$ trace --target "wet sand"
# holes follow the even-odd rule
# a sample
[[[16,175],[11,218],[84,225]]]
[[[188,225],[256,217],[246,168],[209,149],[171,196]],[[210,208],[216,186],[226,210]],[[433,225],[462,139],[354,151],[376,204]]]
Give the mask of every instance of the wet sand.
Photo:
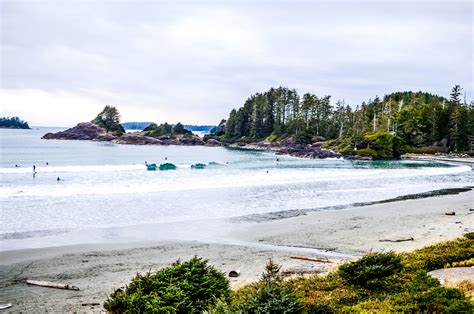
[[[354,258],[369,251],[410,250],[432,243],[454,238],[473,231],[474,217],[474,190],[457,194],[415,199],[336,210],[320,211],[285,219],[257,222],[236,222],[232,231],[224,238],[206,242],[200,241],[159,242],[99,245],[84,245],[1,252],[0,269],[0,303],[12,303],[11,312],[100,312],[101,306],[83,306],[84,303],[102,303],[114,289],[126,285],[136,272],[154,271],[169,264],[178,259],[187,259],[195,255],[208,259],[210,263],[225,273],[237,269],[241,270],[241,277],[231,279],[231,284],[235,287],[257,279],[263,270],[266,260],[271,257],[286,270],[328,271],[341,261]],[[25,279],[45,280],[70,284],[80,287],[80,291],[60,290],[26,285]],[[310,257],[326,256],[335,263],[321,263],[291,259],[294,255]],[[413,241],[393,243],[378,240],[394,240],[413,237]],[[448,211],[456,211],[456,216],[444,215]]]

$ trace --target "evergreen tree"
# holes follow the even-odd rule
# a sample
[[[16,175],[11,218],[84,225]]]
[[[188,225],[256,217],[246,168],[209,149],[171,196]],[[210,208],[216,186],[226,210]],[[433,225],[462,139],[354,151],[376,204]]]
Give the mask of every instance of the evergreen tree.
[[[90,121],[94,124],[107,130],[105,132],[115,132],[121,134],[126,133],[120,123],[120,114],[117,108],[113,106],[109,106],[107,105],[97,116],[94,120]]]
[[[460,103],[461,101],[461,97],[460,99],[462,88],[461,89],[460,85],[455,85],[452,90],[450,94],[450,100],[455,103]]]

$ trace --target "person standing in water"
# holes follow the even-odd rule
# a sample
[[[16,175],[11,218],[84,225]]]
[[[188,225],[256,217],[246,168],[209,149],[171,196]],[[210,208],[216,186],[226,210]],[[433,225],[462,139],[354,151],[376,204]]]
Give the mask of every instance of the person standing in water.
[[[33,165],[33,172],[36,173],[36,167],[37,166]]]

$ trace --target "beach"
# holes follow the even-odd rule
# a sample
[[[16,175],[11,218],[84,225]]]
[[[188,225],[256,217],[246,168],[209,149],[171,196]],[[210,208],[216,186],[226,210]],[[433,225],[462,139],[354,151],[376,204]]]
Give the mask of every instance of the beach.
[[[5,251],[1,253],[0,271],[1,277],[0,287],[2,303],[12,303],[12,308],[4,312],[100,312],[106,297],[117,288],[125,286],[137,272],[155,271],[179,259],[185,260],[195,255],[205,258],[220,271],[227,273],[231,270],[241,270],[241,276],[230,279],[231,285],[235,287],[257,280],[269,257],[282,266],[283,271],[294,272],[305,271],[311,273],[326,272],[342,261],[352,259],[371,251],[406,251],[454,238],[473,231],[474,221],[473,201],[474,191],[470,190],[462,193],[354,207],[338,210],[317,211],[289,218],[256,222],[234,222],[234,228],[224,238],[206,241],[169,241],[84,245]],[[44,280],[65,283],[79,287],[79,291],[63,290],[26,285],[26,279]],[[332,262],[324,263],[290,258],[290,256],[300,256],[312,258],[327,258]],[[388,242],[379,240],[410,240],[399,242]],[[445,215],[450,211],[455,211],[455,216]]]

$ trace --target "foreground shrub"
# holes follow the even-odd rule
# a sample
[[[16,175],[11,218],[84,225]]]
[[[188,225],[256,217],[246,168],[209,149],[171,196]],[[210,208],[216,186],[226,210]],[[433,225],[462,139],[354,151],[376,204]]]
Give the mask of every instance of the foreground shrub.
[[[293,291],[290,287],[286,286],[279,274],[280,266],[277,265],[270,259],[260,281],[241,290],[236,295],[233,305],[229,307],[228,312],[255,313],[301,313],[304,308]]]
[[[465,236],[451,241],[448,241],[432,245],[407,253],[403,253],[402,256],[403,263],[411,270],[422,270],[429,271],[441,268],[448,264],[452,264],[454,262],[460,262],[474,258],[474,240]]]
[[[170,313],[198,313],[208,309],[217,303],[219,299],[227,301],[230,299],[230,292],[229,283],[224,274],[216,270],[213,266],[208,266],[207,261],[200,258],[195,257],[185,262],[177,261],[170,266],[160,270],[154,274],[148,273],[144,275],[138,274],[136,276],[126,288],[125,291],[113,293],[104,304],[104,308],[109,311],[116,313],[138,313],[148,312],[159,313],[163,312]]]
[[[395,274],[402,270],[401,257],[394,253],[372,253],[354,262],[344,264],[339,267],[339,273],[342,279],[349,284],[362,288],[369,289],[369,290],[382,289],[387,286],[387,281]]]

